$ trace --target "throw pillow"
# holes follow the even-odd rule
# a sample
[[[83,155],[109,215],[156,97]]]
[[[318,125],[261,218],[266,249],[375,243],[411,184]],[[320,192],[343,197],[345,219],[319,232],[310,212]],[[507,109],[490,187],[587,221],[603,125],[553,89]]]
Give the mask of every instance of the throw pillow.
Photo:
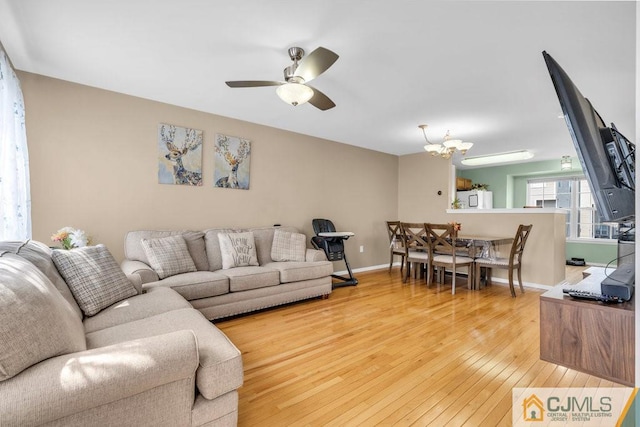
[[[271,257],[273,261],[305,261],[306,255],[306,239],[305,234],[289,232],[277,229],[275,229],[271,252]]]
[[[47,277],[35,266],[20,256],[4,252],[0,257],[0,381],[6,380],[16,375],[25,369],[39,362],[54,356],[86,350],[86,343],[82,321]]]
[[[222,268],[227,269],[244,266],[255,266],[259,265],[257,258],[253,232],[242,232],[240,233],[219,233],[218,236],[222,260]]]
[[[198,231],[186,231],[181,235],[183,236],[192,259],[198,271],[209,271],[209,264],[206,251],[204,236],[204,232]]]
[[[67,301],[82,320],[83,314],[71,292],[67,284],[57,269],[52,259],[52,249],[41,242],[29,240],[15,253],[35,265],[48,278]]]
[[[88,316],[94,315],[103,309],[126,298],[137,295],[136,289],[123,272],[107,248],[103,245],[97,245],[78,248],[70,250],[54,250],[52,257],[57,268],[67,283],[84,314]]]
[[[175,235],[160,238],[150,239],[142,239],[141,243],[151,267],[155,270],[161,280],[162,279],[178,274],[197,271],[196,267],[190,254],[184,237],[181,235]]]

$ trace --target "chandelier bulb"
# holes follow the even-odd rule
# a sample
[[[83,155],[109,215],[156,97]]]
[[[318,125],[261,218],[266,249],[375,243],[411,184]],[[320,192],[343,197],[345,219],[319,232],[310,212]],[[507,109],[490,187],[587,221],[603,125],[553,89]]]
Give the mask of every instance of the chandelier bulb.
[[[427,125],[422,124],[418,126],[422,131],[424,138],[427,143],[424,147],[425,151],[429,152],[433,156],[439,155],[447,160],[458,150],[464,156],[473,145],[473,143],[467,142],[457,139],[453,139],[451,136],[450,130],[448,130],[443,138],[443,144],[432,143],[427,137],[426,132]]]

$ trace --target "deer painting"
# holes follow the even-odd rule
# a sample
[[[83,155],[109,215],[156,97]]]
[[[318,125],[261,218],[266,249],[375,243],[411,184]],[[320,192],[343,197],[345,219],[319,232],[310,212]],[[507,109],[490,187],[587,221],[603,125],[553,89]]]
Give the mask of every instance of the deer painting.
[[[172,167],[172,182],[164,182],[161,175],[163,165],[160,165],[159,177],[161,183],[170,183],[182,185],[201,186],[202,182],[201,164],[202,160],[202,131],[189,128],[183,128],[172,125],[160,124],[160,143],[165,146],[168,152],[163,158],[169,161]]]
[[[244,170],[248,170],[250,155],[250,142],[249,140],[217,134],[216,137],[216,144],[215,148],[216,156],[215,187],[224,188],[249,189],[249,175],[247,171],[239,177],[239,172],[244,165]]]

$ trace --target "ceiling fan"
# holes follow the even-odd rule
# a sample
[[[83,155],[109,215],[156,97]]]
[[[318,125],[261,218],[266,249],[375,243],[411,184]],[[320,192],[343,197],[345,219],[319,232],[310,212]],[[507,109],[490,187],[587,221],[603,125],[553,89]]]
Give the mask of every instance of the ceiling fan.
[[[339,58],[337,54],[323,47],[319,47],[303,58],[305,51],[299,47],[290,47],[287,52],[294,63],[284,69],[284,81],[226,81],[227,86],[234,88],[272,86],[278,86],[276,92],[283,101],[295,106],[308,102],[320,110],[326,110],[335,107],[335,103],[319,90],[306,84],[326,71]]]

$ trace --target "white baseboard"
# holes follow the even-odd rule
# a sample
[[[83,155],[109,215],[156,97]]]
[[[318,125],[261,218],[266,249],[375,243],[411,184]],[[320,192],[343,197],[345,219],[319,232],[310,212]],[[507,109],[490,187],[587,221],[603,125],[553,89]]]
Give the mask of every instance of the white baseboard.
[[[531,288],[545,290],[550,290],[555,286],[535,283],[529,282],[524,282],[523,285],[526,288]],[[492,277],[492,283],[501,285],[508,286],[508,279]],[[514,287],[518,288],[517,280],[514,280]]]
[[[616,264],[595,263],[588,262],[590,263],[586,263],[587,266],[598,267],[600,267],[605,268],[603,267],[615,268]]]
[[[352,273],[364,272],[382,269],[388,269],[389,265],[387,264],[381,264],[383,265],[378,265],[352,269]],[[525,287],[544,290],[551,290],[554,286],[535,283],[529,282],[524,282],[523,285]],[[508,286],[508,279],[492,277],[492,283],[500,285]],[[341,271],[334,272],[334,274],[339,275],[345,275],[349,273],[345,270]],[[400,262],[395,262],[392,266],[400,266]],[[517,281],[513,284],[517,287]],[[558,284],[566,283],[562,282]]]
[[[382,269],[386,268],[387,270],[389,266],[388,264],[383,264],[381,265],[371,266],[353,269],[352,270],[353,273],[364,272]],[[348,274],[348,270],[341,270],[343,271],[338,271],[333,273],[333,274],[340,275],[344,275]],[[400,266],[400,263],[395,263],[392,265],[396,266]]]

